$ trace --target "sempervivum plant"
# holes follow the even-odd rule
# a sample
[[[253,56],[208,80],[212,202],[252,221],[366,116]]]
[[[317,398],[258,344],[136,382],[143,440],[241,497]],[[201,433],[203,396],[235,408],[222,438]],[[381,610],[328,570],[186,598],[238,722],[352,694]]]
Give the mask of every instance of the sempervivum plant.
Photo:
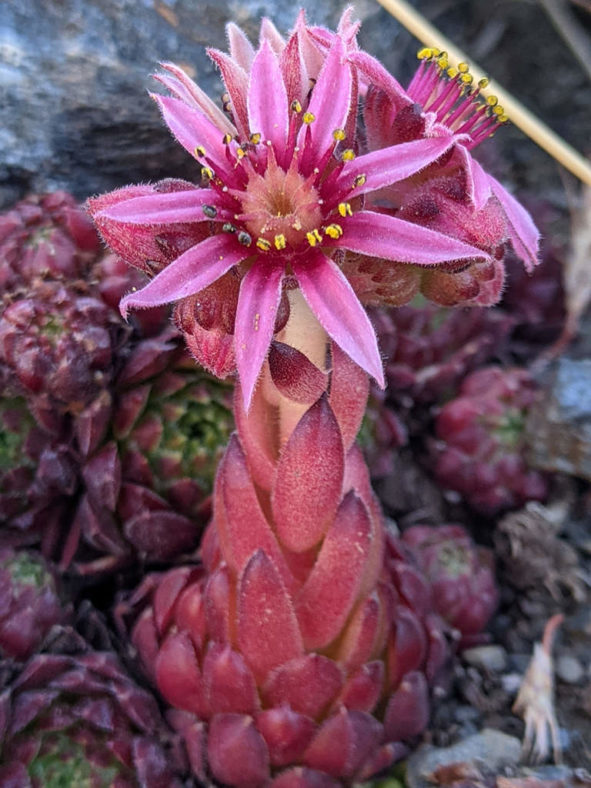
[[[443,525],[434,527],[423,525],[415,525],[405,531],[401,539],[411,550],[431,586],[433,603],[440,615],[455,629],[461,633],[463,646],[476,642],[496,609],[499,595],[495,579],[493,555],[490,550],[476,545],[466,530],[461,525]]]
[[[97,565],[105,569],[116,563],[128,560],[138,553],[147,560],[167,560],[197,547],[200,534],[210,510],[208,499],[217,462],[233,426],[230,389],[185,362],[174,331],[168,330],[155,337],[139,341],[132,350],[119,374],[111,397],[98,399],[77,422],[79,445],[83,449],[81,497],[73,532],[81,534],[85,542],[101,553],[111,554]],[[92,572],[93,563],[84,568]]]
[[[87,284],[80,280],[73,282],[37,278],[21,293],[15,294],[0,317],[0,361],[4,367],[7,383],[29,398],[29,403],[39,422],[45,429],[59,433],[63,427],[63,417],[67,414],[76,416],[112,382],[114,370],[114,354],[128,331],[118,317]]]
[[[37,650],[53,625],[64,623],[69,615],[59,597],[56,582],[56,575],[40,555],[26,552],[16,552],[9,548],[0,549],[0,656],[21,660],[28,658]]]
[[[434,466],[436,477],[442,486],[458,492],[474,508],[490,514],[503,509],[517,508],[529,500],[543,500],[547,491],[547,484],[543,475],[529,468],[525,457],[524,424],[528,410],[536,398],[535,384],[526,370],[518,368],[503,369],[498,367],[489,367],[470,374],[463,383],[458,397],[447,403],[441,410],[436,419],[436,442],[434,446]]]
[[[89,218],[71,195],[61,190],[52,193],[30,196],[18,203],[9,211],[0,215],[0,289],[4,295],[16,288],[26,286],[31,279],[38,276],[57,278],[75,279],[82,275],[101,250],[100,240]]]
[[[405,403],[435,403],[455,392],[461,381],[471,371],[490,360],[503,346],[508,337],[513,321],[499,310],[484,310],[476,308],[452,309],[425,302],[385,310],[372,310],[372,317],[386,361],[385,368],[390,397]]]
[[[0,398],[0,526],[13,526],[0,529],[0,541],[4,544],[33,544],[42,538],[51,552],[50,545],[54,544],[63,520],[67,515],[70,499],[77,489],[78,480],[75,459],[68,446],[39,427],[24,398],[20,397],[5,396]]]
[[[181,784],[175,763],[169,756],[165,743],[170,734],[161,717],[154,698],[135,684],[112,653],[91,650],[76,648],[74,653],[47,653],[34,655],[0,696],[0,712],[3,724],[3,733],[0,745],[0,785],[18,788],[56,788],[63,786],[114,788],[178,788]]]
[[[269,440],[274,425],[260,423],[261,401],[256,395],[249,415],[241,407],[242,395],[238,390],[236,400],[239,435],[233,436],[217,473],[213,520],[205,537],[203,551],[204,568],[178,568],[156,580],[154,598],[139,617],[131,636],[145,667],[167,701],[178,711],[171,716],[184,738],[196,776],[235,786],[265,785],[272,778],[274,786],[336,785],[370,777],[404,752],[403,741],[409,741],[426,726],[429,711],[428,686],[437,676],[447,653],[442,628],[429,603],[429,588],[420,574],[398,553],[385,562],[385,538],[379,508],[370,488],[367,470],[353,441],[364,403],[352,402],[351,393],[368,387],[365,375],[333,346],[332,387],[306,410],[279,454]],[[274,346],[271,359],[276,379],[285,384],[285,356],[293,352]],[[287,383],[282,394],[295,390]]]

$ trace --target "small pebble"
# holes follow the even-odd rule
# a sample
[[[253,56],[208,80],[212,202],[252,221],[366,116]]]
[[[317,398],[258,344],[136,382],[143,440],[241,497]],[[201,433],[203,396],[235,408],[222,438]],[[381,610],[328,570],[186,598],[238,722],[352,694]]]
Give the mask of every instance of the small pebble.
[[[462,654],[465,661],[470,665],[493,672],[502,672],[505,668],[507,664],[507,654],[504,648],[499,645],[483,645],[464,650]]]
[[[555,662],[555,671],[558,678],[565,683],[573,684],[577,684],[583,679],[585,672],[583,667],[579,660],[570,655],[560,655]]]

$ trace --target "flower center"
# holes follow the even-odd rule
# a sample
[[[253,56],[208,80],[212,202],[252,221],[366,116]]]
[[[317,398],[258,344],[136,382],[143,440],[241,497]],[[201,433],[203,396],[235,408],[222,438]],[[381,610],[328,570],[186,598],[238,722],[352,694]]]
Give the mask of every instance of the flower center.
[[[298,172],[295,157],[287,171],[278,165],[271,155],[264,174],[251,173],[246,189],[239,197],[242,204],[243,214],[239,217],[244,223],[249,233],[256,239],[259,246],[266,247],[268,243],[273,248],[281,250],[287,247],[296,248],[306,241],[306,234],[320,226],[323,217],[322,202],[311,178],[307,178]]]
[[[408,88],[409,95],[427,112],[434,112],[438,122],[443,124],[455,133],[470,135],[471,141],[466,147],[473,148],[487,137],[492,135],[499,124],[507,122],[508,119],[496,96],[491,95],[483,99],[481,92],[488,84],[488,79],[484,78],[475,85],[467,63],[459,63],[456,67],[449,64],[447,53],[434,48],[424,48],[419,51],[417,56],[421,62],[418,70]]]

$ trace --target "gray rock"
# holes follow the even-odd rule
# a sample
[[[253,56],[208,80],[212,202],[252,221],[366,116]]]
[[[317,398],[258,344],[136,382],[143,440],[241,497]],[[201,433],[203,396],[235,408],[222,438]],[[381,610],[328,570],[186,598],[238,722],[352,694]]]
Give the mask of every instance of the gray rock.
[[[296,4],[287,0],[69,0],[1,0],[0,5],[0,208],[31,191],[66,188],[81,198],[131,182],[154,180],[164,177],[198,178],[197,166],[172,139],[147,92],[157,86],[150,77],[160,61],[170,60],[183,65],[211,96],[222,96],[221,80],[204,49],[209,46],[226,49],[225,24],[231,20],[242,26],[253,42],[257,40],[260,17],[271,16],[279,29],[287,32],[293,25],[300,5],[306,9],[310,22],[335,27],[344,7],[340,0],[301,0]],[[386,13],[375,3],[361,2],[356,11],[376,33],[372,50],[390,51],[400,27],[391,19],[388,35],[370,20]]]
[[[584,678],[585,674],[584,667],[578,659],[570,655],[565,654],[558,657],[555,661],[555,672],[557,677],[563,682],[571,684],[577,684]]]
[[[435,748],[429,745],[423,745],[409,758],[407,770],[407,781],[409,788],[432,788],[432,784],[427,779],[439,766],[455,763],[469,763],[490,773],[497,773],[501,768],[517,764],[519,760],[521,751],[521,742],[516,738],[492,729],[485,729],[480,733],[469,737],[447,748]]]
[[[502,672],[505,668],[507,664],[507,654],[504,648],[499,645],[485,645],[466,649],[461,653],[465,661],[474,666],[480,668],[493,672]]]
[[[554,363],[549,371],[544,375],[542,396],[529,415],[526,428],[526,439],[529,447],[528,458],[531,465],[539,469],[569,474],[591,480],[591,360],[576,360],[561,358]]]

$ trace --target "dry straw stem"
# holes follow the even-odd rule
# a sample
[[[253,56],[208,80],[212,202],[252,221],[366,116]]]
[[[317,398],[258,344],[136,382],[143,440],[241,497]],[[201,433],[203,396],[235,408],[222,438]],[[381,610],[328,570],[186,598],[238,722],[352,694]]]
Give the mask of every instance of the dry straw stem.
[[[586,159],[542,122],[495,81],[491,79],[487,87],[481,92],[485,95],[496,95],[510,120],[534,141],[567,169],[585,183],[591,185],[591,163]],[[377,0],[380,4],[410,32],[426,46],[438,48],[447,52],[450,60],[457,62],[469,61],[475,83],[487,75],[465,55],[462,51],[446,38],[417,11],[403,0]]]

